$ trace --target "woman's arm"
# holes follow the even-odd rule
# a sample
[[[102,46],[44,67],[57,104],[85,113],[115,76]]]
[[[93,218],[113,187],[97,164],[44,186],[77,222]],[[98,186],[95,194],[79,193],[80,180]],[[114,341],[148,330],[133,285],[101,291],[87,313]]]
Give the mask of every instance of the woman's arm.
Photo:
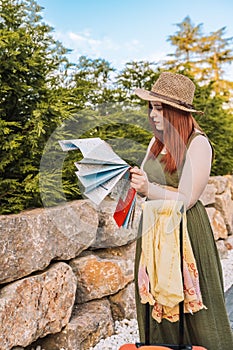
[[[178,190],[176,191],[169,189],[169,187],[159,185],[159,184],[150,183],[147,178],[146,174],[143,170],[136,167],[131,170],[131,185],[137,191],[151,199],[161,199],[180,200],[184,202],[186,208],[190,208],[196,203],[208,182],[211,168],[212,154],[212,149],[208,140],[204,135],[199,135],[194,138],[189,147],[186,154],[186,157],[179,184]]]

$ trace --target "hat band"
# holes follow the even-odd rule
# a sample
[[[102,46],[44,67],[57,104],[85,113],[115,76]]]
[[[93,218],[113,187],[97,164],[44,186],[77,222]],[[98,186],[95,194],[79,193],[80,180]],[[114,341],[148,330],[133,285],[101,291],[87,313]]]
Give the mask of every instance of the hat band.
[[[185,102],[178,100],[177,99],[162,95],[163,94],[156,93],[152,91],[149,92],[149,93],[154,96],[165,100],[169,102],[172,102],[184,107],[195,110],[194,106]]]

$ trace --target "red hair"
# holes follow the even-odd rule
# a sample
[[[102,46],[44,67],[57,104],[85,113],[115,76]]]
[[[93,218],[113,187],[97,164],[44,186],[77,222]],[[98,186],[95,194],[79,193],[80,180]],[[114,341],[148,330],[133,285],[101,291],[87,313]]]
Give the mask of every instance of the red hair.
[[[149,158],[156,158],[165,146],[167,152],[162,156],[161,160],[165,165],[165,170],[171,174],[177,170],[182,164],[185,156],[186,148],[187,143],[190,136],[194,130],[194,128],[200,129],[200,127],[192,116],[190,112],[179,110],[168,105],[162,104],[163,108],[163,113],[164,127],[163,131],[158,131],[155,126],[151,119],[150,120],[155,137],[155,141],[150,150]],[[151,106],[149,102],[149,117],[151,110]]]

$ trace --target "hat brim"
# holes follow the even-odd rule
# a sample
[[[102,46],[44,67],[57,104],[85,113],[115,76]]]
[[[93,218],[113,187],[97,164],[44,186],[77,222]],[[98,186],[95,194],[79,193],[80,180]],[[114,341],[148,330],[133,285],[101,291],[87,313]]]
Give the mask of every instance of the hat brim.
[[[202,114],[204,113],[202,111],[198,111],[194,109],[188,108],[184,106],[177,104],[174,102],[168,101],[164,99],[159,97],[155,97],[151,92],[140,88],[136,88],[134,92],[140,98],[147,101],[156,102],[160,102],[178,109],[181,110],[193,113],[197,113]]]

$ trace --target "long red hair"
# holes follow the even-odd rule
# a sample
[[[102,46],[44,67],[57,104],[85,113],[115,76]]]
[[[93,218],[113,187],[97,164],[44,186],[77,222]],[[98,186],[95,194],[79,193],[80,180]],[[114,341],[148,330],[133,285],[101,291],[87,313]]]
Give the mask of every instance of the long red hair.
[[[190,136],[195,128],[201,130],[198,124],[192,116],[190,112],[182,111],[165,104],[162,104],[163,110],[164,123],[164,127],[163,131],[158,131],[155,126],[150,117],[149,119],[155,136],[155,141],[150,150],[149,158],[156,158],[165,146],[167,152],[162,156],[161,160],[165,165],[165,170],[172,174],[174,172],[182,165],[185,156],[186,148],[187,143]],[[151,105],[149,102],[149,118],[151,111]]]

